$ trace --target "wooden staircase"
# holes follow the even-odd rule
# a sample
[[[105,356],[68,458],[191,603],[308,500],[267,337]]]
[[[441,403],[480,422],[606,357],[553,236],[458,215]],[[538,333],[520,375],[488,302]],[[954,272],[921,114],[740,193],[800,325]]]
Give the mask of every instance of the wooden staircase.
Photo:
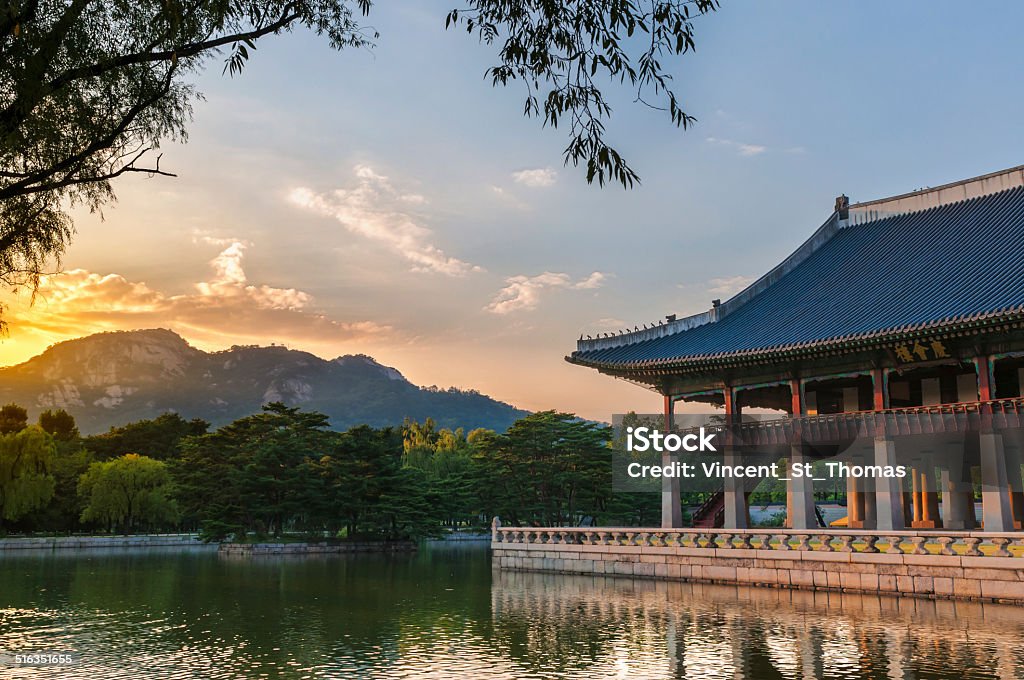
[[[695,510],[692,516],[693,527],[698,528],[715,528],[724,526],[724,510],[725,504],[724,491],[717,491]]]

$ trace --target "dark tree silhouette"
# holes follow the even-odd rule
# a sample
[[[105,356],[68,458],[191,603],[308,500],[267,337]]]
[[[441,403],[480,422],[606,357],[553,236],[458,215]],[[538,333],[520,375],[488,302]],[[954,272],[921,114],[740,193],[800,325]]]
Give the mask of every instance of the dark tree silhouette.
[[[326,38],[335,49],[371,47],[378,34],[359,23],[371,10],[371,0],[0,0],[0,284],[33,286],[52,257],[59,260],[74,231],[66,207],[80,203],[95,211],[114,198],[111,181],[128,173],[172,175],[160,165],[160,142],[185,139],[195,92],[185,79],[222,53],[225,73],[240,74],[260,38],[301,27]],[[544,125],[568,127],[570,140],[564,152],[565,163],[585,166],[587,181],[632,186],[639,178],[619,153],[605,142],[605,122],[612,112],[598,82],[635,87],[637,102],[664,109],[674,124],[686,128],[693,120],[681,107],[662,59],[694,49],[692,18],[716,10],[718,0],[466,0],[447,16],[447,26],[460,27],[497,49],[497,64],[487,71],[493,85],[524,84],[527,91],[523,113],[540,118]]]

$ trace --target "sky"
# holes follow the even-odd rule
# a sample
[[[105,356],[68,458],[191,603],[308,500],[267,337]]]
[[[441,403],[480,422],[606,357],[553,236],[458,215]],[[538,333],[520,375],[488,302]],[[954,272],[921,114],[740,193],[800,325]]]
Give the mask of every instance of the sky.
[[[119,200],[98,215],[75,212],[77,234],[56,275],[45,278],[33,305],[26,294],[2,297],[11,333],[0,342],[0,366],[25,361],[55,342],[109,329],[171,328],[207,351],[237,344],[283,344],[328,358],[351,353],[368,353],[418,384],[472,388],[525,409],[557,409],[604,421],[624,411],[658,412],[662,401],[654,392],[564,362],[579,337],[706,310],[713,298],[728,298],[788,255],[828,217],[838,194],[865,201],[1024,164],[1024,88],[1020,87],[1019,27],[1024,23],[1024,3],[992,2],[972,11],[954,2],[762,2],[723,0],[720,11],[695,22],[697,51],[672,61],[675,89],[697,125],[683,132],[610,85],[615,110],[607,137],[642,176],[642,185],[631,190],[586,185],[583,171],[561,163],[567,134],[522,117],[521,90],[493,88],[483,76],[495,49],[444,27],[445,14],[457,1],[405,0],[376,6],[367,22],[381,34],[375,49],[334,52],[323,39],[301,31],[262,41],[241,77],[224,76],[217,60],[195,82],[205,99],[196,103],[188,143],[165,145],[161,166],[179,178],[127,176],[115,185]]]

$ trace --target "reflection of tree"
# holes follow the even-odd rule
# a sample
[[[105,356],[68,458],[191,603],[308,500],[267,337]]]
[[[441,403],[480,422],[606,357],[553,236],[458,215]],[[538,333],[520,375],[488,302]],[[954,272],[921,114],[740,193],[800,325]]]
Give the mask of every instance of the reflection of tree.
[[[494,615],[494,644],[496,649],[528,674],[560,672],[586,667],[613,668],[617,654],[642,652],[651,647],[650,643],[662,637],[669,624],[665,612],[647,610],[640,601],[631,601],[623,597],[608,602],[587,597],[586,590],[577,590],[585,581],[574,581],[567,589],[577,597],[558,597],[560,577],[535,579],[539,575],[513,574],[505,572],[498,575],[502,585],[492,592]]]
[[[905,677],[992,677],[998,664],[1001,677],[1014,677],[1021,663],[1024,610],[1017,607],[642,580],[492,571],[487,551],[455,545],[418,554],[263,558],[220,558],[211,550],[94,551],[86,555],[0,556],[0,649],[18,638],[26,620],[8,612],[30,612],[35,630],[75,642],[68,649],[89,653],[89,663],[141,677],[158,667],[161,677],[206,677],[231,673],[233,677],[391,677],[426,668],[478,678],[490,670],[503,677],[601,677],[700,678]]]

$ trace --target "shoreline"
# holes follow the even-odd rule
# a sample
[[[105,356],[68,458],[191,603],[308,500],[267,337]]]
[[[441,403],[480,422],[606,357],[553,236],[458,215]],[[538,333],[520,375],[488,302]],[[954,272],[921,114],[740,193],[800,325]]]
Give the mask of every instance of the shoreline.
[[[0,553],[28,550],[87,550],[99,548],[122,548],[181,547],[204,546],[197,534],[141,534],[125,536],[66,536],[44,537],[17,537],[0,539]]]
[[[219,555],[245,556],[333,554],[380,553],[412,553],[418,550],[417,543],[410,541],[359,541],[357,542],[331,543],[324,542],[308,543],[275,543],[271,542],[255,543],[221,543],[218,548]]]

